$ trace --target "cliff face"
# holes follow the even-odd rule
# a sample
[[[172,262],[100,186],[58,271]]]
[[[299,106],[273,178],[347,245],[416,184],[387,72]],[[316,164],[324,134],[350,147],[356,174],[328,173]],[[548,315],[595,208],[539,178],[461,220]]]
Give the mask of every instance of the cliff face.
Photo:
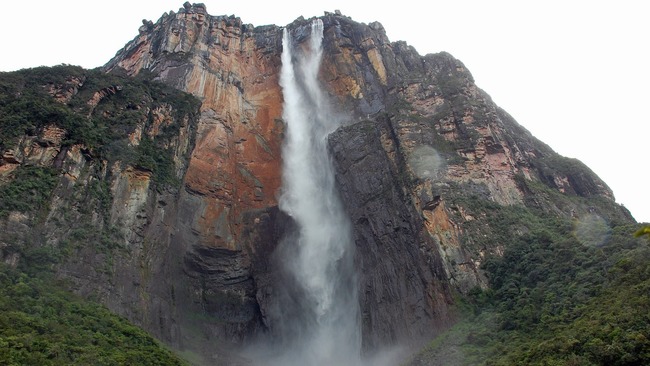
[[[188,319],[198,336],[205,334],[210,339],[220,339],[238,343],[264,329],[264,285],[270,286],[268,260],[279,237],[283,223],[278,219],[277,196],[281,181],[282,97],[278,81],[280,65],[281,30],[274,26],[256,28],[243,24],[238,18],[209,16],[202,5],[193,5],[163,16],[156,24],[143,24],[139,36],[127,45],[105,67],[107,71],[124,70],[130,75],[137,75],[144,70],[150,71],[161,81],[197,96],[202,102],[196,135],[196,140],[178,199],[178,214],[170,244],[178,249],[177,256],[183,260],[182,285],[176,295],[186,299],[185,315],[199,320]],[[186,334],[179,333],[172,342],[179,345],[194,341]]]
[[[112,230],[105,235],[121,249],[102,250],[83,244],[57,266],[59,275],[72,281],[72,288],[79,293],[98,295],[100,300],[173,346],[190,348],[219,341],[240,344],[266,329],[266,314],[275,290],[273,251],[285,228],[293,223],[277,209],[277,195],[281,184],[282,98],[279,82],[282,28],[274,26],[252,27],[238,18],[208,15],[203,4],[187,4],[176,13],[164,14],[156,23],[144,22],[137,37],[129,43],[104,67],[108,74],[146,75],[198,97],[202,104],[179,113],[172,104],[117,104],[122,85],[92,88],[79,75],[45,87],[53,99],[68,105],[80,90],[93,90],[84,100],[89,116],[113,116],[117,111],[146,110],[144,117],[123,132],[122,142],[132,147],[153,140],[172,155],[172,174],[179,188],[151,181],[160,167],[147,168],[123,159],[98,159],[84,144],[63,144],[61,137],[70,132],[54,125],[20,137],[5,148],[0,173],[8,183],[18,166],[33,165],[60,169],[56,186],[40,221],[17,209],[4,218],[3,261],[16,264],[21,258],[13,242],[27,243],[36,235],[41,246],[56,246],[83,228],[71,224],[82,216],[90,216],[85,231],[98,227]],[[361,24],[339,14],[326,14],[321,81],[345,125],[330,136],[329,143],[335,164],[339,189],[353,224],[359,274],[364,348],[368,349],[428,338],[453,323],[453,294],[488,285],[479,265],[488,254],[500,255],[506,242],[482,242],[479,229],[489,214],[474,203],[485,201],[504,206],[523,205],[568,218],[595,211],[610,220],[632,221],[629,213],[614,204],[611,190],[583,164],[557,155],[515,122],[475,85],[471,75],[461,62],[444,53],[421,56],[404,42],[390,43],[380,23]],[[83,210],[84,194],[95,184],[106,186],[111,195]],[[310,35],[309,21],[299,19],[287,26],[299,45]],[[160,133],[170,125],[177,126],[172,133]],[[102,240],[87,232],[88,241]]]
[[[100,300],[114,311],[127,317],[165,340],[173,339],[178,330],[174,320],[177,306],[173,288],[175,275],[181,271],[170,242],[177,221],[179,183],[185,174],[196,136],[199,102],[190,95],[142,79],[138,80],[65,66],[42,68],[1,75],[3,95],[2,156],[0,174],[2,181],[2,211],[0,215],[0,259],[13,266],[54,269],[73,291]]]

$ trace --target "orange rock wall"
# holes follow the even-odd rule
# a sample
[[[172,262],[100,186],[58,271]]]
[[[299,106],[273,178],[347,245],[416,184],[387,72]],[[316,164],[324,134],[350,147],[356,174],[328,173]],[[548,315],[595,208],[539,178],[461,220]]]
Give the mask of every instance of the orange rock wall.
[[[282,96],[278,81],[280,63],[278,54],[268,54],[263,47],[257,46],[253,28],[242,24],[238,18],[208,16],[202,7],[194,5],[189,11],[169,14],[156,23],[152,31],[141,33],[128,47],[126,57],[120,57],[110,68],[124,68],[133,76],[146,67],[159,74],[160,79],[200,98],[203,102],[195,147],[184,180],[186,191],[201,198],[203,203],[193,219],[193,228],[201,235],[201,245],[239,250],[237,243],[241,233],[241,217],[244,212],[276,205],[278,191],[281,181],[281,139],[283,127],[281,121]],[[166,56],[184,58],[182,64],[162,61]],[[155,58],[161,65],[152,67]],[[155,38],[161,34],[166,35],[163,39]],[[213,234],[220,231],[229,235]]]

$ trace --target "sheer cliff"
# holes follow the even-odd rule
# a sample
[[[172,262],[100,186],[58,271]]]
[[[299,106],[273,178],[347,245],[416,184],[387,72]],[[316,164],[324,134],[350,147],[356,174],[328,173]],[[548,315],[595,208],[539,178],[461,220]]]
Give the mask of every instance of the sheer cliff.
[[[1,245],[2,260],[13,265],[26,260],[23,247],[39,247],[62,257],[52,265],[73,291],[98,300],[178,349],[206,349],[222,361],[232,346],[240,347],[269,330],[271,300],[285,284],[279,283],[274,251],[282,235],[294,222],[277,208],[281,179],[281,147],[286,125],[281,118],[283,97],[279,84],[282,46],[282,27],[247,25],[234,16],[211,16],[202,4],[187,4],[178,11],[164,14],[156,23],[144,21],[139,34],[102,68],[105,75],[64,68],[60,79],[34,81],[57,108],[39,124],[16,122],[11,128],[13,135],[2,141],[3,154],[0,169],[3,187],[17,186],[22,173],[41,168],[49,178],[50,188],[33,207],[3,206]],[[579,161],[561,157],[523,128],[476,86],[471,74],[460,61],[445,53],[421,56],[404,42],[390,42],[380,23],[360,24],[336,12],[319,17],[324,23],[323,56],[319,77],[343,126],[329,136],[337,186],[351,220],[359,275],[362,338],[365,351],[391,345],[415,345],[454,324],[456,296],[489,285],[481,266],[486,257],[502,255],[510,238],[491,234],[500,230],[489,219],[500,207],[522,207],[567,221],[594,214],[614,224],[634,222],[627,210],[617,205],[608,186]],[[301,18],[286,26],[297,45],[306,47],[311,22]],[[526,223],[514,220],[505,224],[516,233],[526,233]],[[21,98],[20,91],[3,88],[3,98]],[[3,114],[3,132],[8,124],[7,114]]]

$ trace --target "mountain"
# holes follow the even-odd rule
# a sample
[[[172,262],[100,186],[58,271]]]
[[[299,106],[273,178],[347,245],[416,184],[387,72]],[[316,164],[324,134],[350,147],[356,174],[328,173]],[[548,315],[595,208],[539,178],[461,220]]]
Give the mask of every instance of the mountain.
[[[296,223],[277,203],[282,185],[282,141],[287,132],[280,81],[283,27],[250,25],[233,16],[211,16],[203,4],[186,4],[176,13],[164,14],[156,23],[144,20],[138,35],[100,70],[85,70],[67,65],[0,74],[2,135],[0,237],[0,258],[8,267],[48,269],[72,292],[101,303],[175,349],[205,355],[211,364],[245,364],[235,351],[274,331],[277,321],[272,310],[274,299],[284,286],[275,248]],[[404,42],[389,42],[381,23],[362,24],[336,12],[319,17],[323,24],[323,53],[318,77],[341,126],[328,137],[338,192],[351,221],[358,280],[363,354],[397,345],[411,349],[444,332],[464,317],[459,304],[495,287],[495,257],[518,261],[509,250],[543,231],[572,235],[572,224],[591,234],[603,232],[603,242],[589,234],[590,246],[602,246],[609,229],[635,224],[629,211],[615,203],[611,189],[582,162],[560,156],[528,132],[478,88],[466,67],[446,52],[422,56]],[[313,21],[299,18],[286,27],[298,48],[306,48]]]

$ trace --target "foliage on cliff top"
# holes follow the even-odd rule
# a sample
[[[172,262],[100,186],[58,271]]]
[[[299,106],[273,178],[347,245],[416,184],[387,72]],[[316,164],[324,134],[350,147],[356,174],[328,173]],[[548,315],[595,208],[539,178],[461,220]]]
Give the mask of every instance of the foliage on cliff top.
[[[143,74],[135,78],[120,75],[103,73],[99,70],[84,70],[77,66],[40,67],[0,73],[0,151],[17,146],[20,136],[37,136],[46,126],[54,125],[67,131],[62,145],[82,144],[91,154],[110,161],[121,160],[126,163],[136,165],[145,162],[143,168],[152,170],[156,181],[167,184],[174,182],[172,151],[170,141],[177,133],[182,123],[191,123],[198,114],[200,101],[193,96],[152,80],[151,75]],[[171,124],[161,126],[159,134],[154,138],[143,136],[147,148],[129,146],[128,137],[140,124],[149,127],[154,117],[154,110],[160,107],[170,107],[174,120]],[[69,99],[59,102],[52,94],[69,95]],[[94,99],[98,104],[88,103]]]

